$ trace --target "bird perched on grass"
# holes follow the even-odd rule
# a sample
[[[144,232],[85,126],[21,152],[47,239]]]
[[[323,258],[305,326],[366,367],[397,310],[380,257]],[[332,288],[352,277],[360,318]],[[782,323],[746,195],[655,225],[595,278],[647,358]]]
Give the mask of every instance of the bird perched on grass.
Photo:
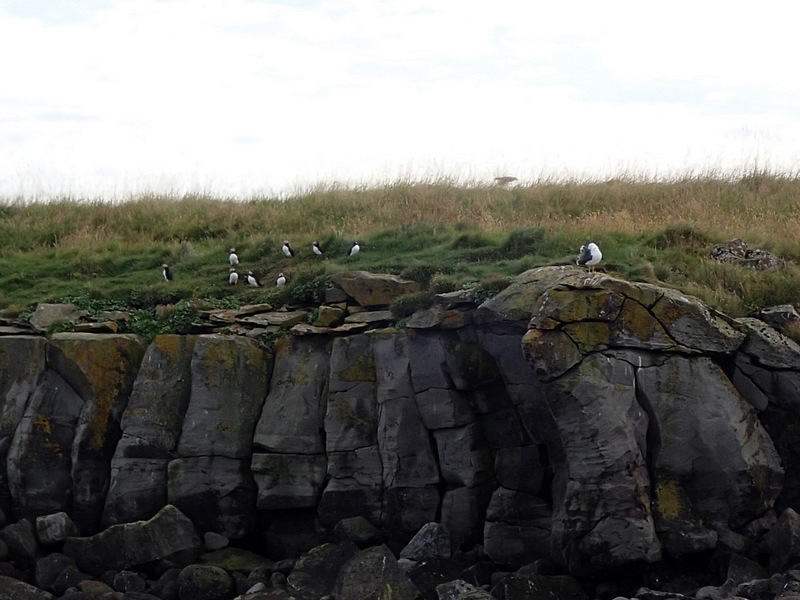
[[[282,250],[283,254],[288,258],[289,257],[293,257],[294,253],[291,248],[287,239],[283,243]]]
[[[237,273],[235,268],[231,266],[228,282],[229,280],[229,284],[234,286],[238,284],[238,273]]]
[[[576,261],[576,265],[581,266],[586,266],[588,271],[590,272],[594,271],[594,267],[602,260],[602,254],[598,246],[593,242],[591,242],[587,245],[582,245],[580,249],[578,257]]]
[[[229,258],[229,262],[231,266],[235,266],[239,264],[239,259],[237,254],[236,253],[235,248],[231,248],[230,251]]]
[[[360,247],[357,241],[354,241],[348,253],[348,256],[354,256],[360,251]]]
[[[312,244],[312,250],[313,254],[317,256],[322,256],[323,252],[318,241],[314,241]]]
[[[261,287],[261,286],[253,272],[254,271],[249,271],[247,275],[247,281],[248,285],[256,287]]]
[[[168,281],[172,281],[173,279],[173,275],[168,265],[166,263],[162,265],[162,274],[165,280]]]
[[[512,176],[503,176],[499,177],[494,178],[498,186],[503,187],[517,180],[517,178]]]
[[[278,277],[276,281],[276,286],[281,287],[279,286],[284,286],[286,283],[286,278],[282,272],[281,272]]]

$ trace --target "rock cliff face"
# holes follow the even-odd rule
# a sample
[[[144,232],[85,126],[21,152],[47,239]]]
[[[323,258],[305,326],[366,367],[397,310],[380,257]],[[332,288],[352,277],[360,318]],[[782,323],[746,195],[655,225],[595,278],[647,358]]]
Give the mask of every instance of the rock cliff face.
[[[463,550],[480,543],[495,562],[514,566],[549,557],[574,575],[720,549],[745,554],[753,549],[784,508],[800,506],[800,467],[796,441],[800,423],[800,347],[760,319],[732,320],[675,291],[562,266],[526,271],[508,289],[480,306],[455,303],[416,313],[405,328],[383,327],[355,333],[288,335],[269,348],[248,337],[231,335],[160,336],[147,346],[136,336],[109,334],[8,335],[0,340],[0,506],[14,519],[67,512],[85,536],[115,524],[150,519],[168,504],[177,507],[201,531],[263,543],[275,558],[296,556],[315,545],[342,520],[362,515],[399,549],[426,523],[440,522]]]

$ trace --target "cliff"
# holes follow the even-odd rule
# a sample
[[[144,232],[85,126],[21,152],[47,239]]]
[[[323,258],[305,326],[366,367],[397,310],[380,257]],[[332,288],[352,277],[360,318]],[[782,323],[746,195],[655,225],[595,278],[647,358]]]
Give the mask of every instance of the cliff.
[[[795,441],[800,423],[800,347],[764,321],[753,318],[733,320],[674,290],[561,266],[527,271],[502,293],[478,306],[446,294],[397,329],[386,311],[356,328],[296,326],[270,347],[243,335],[161,335],[148,344],[134,335],[61,333],[47,337],[17,333],[0,337],[0,507],[14,520],[66,511],[86,536],[118,523],[149,519],[170,503],[191,519],[197,529],[262,544],[274,558],[296,556],[317,544],[342,520],[361,515],[381,531],[390,544],[400,548],[427,522],[441,522],[462,550],[481,544],[493,562],[515,566],[548,557],[573,575],[719,550],[754,556],[782,509],[800,506],[800,471]],[[336,289],[354,303],[355,291]]]

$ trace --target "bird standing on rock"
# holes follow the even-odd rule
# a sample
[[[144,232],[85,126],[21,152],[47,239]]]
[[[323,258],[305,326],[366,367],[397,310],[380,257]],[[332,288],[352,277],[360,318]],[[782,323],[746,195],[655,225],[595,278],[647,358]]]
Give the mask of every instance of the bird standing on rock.
[[[288,257],[292,257],[295,255],[290,247],[287,239],[283,243],[282,250],[283,254],[288,258]]]
[[[172,281],[173,279],[173,275],[167,264],[166,263],[162,265],[162,274],[165,280],[168,281]]]
[[[582,245],[580,249],[578,257],[576,261],[576,265],[581,266],[586,266],[589,272],[593,272],[595,267],[602,259],[602,254],[598,246],[593,242],[591,242],[587,245]]]

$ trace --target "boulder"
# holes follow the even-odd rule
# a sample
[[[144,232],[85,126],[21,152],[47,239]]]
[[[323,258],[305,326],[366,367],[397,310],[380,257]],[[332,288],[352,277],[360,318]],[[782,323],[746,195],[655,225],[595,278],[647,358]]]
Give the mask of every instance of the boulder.
[[[35,523],[36,534],[40,543],[44,545],[52,545],[64,541],[69,537],[77,536],[80,532],[75,524],[65,512],[60,512],[53,514],[37,517]]]
[[[359,548],[354,542],[345,542],[326,544],[317,547],[302,555],[297,561],[291,573],[287,579],[288,584],[303,595],[314,598],[319,598],[331,594],[335,585],[341,569],[349,560],[359,552]]]
[[[436,588],[437,600],[494,600],[495,598],[492,594],[465,581],[457,579],[438,585]]]
[[[23,519],[15,523],[7,525],[0,530],[0,539],[7,547],[10,555],[19,561],[25,564],[33,564],[37,556],[39,547],[32,522],[26,519]]]
[[[769,554],[769,568],[772,573],[780,572],[800,561],[800,515],[791,508],[787,508],[781,514],[777,522],[766,537],[765,541]]]
[[[22,581],[4,575],[0,575],[0,588],[2,597],[12,600],[55,600],[56,596],[50,593]]]
[[[318,310],[317,316],[312,324],[319,327],[334,327],[342,323],[346,312],[341,308],[324,305],[321,305]]]
[[[361,306],[377,306],[388,305],[396,298],[403,295],[419,291],[420,287],[417,282],[402,279],[396,276],[387,274],[376,274],[362,271],[336,273],[332,278],[332,284],[341,289]]]
[[[80,310],[73,304],[65,303],[61,304],[39,303],[30,318],[30,323],[37,331],[44,331],[56,323],[71,322],[76,322],[88,317],[88,312],[84,310]]]
[[[418,600],[419,592],[400,567],[391,551],[385,546],[377,546],[360,551],[343,565],[334,586],[334,596],[339,600],[361,600],[368,598],[390,597],[394,600]]]
[[[575,578],[565,575],[557,576],[534,575],[529,577],[516,575],[505,577],[492,589],[492,597],[509,599],[516,598],[557,598],[561,600],[589,600],[589,597]]]
[[[181,570],[178,581],[180,591],[179,596],[180,600],[224,600],[230,597],[234,589],[234,583],[230,574],[224,570],[214,566],[193,564],[185,567]]]
[[[191,521],[173,505],[167,505],[150,520],[114,525],[93,536],[69,538],[64,544],[63,553],[75,560],[80,569],[95,576],[99,576],[109,569],[115,570],[130,569],[163,559],[168,559],[177,564],[187,564],[198,557],[202,549],[202,542]]]
[[[366,519],[361,516],[357,516],[340,520],[334,527],[333,532],[336,537],[339,541],[350,541],[362,548],[381,544],[381,534],[379,530]]]
[[[443,558],[448,559],[452,556],[451,539],[450,535],[446,528],[439,523],[434,522],[426,524],[420,529],[403,549],[400,553],[400,558],[420,562],[432,559]]]
[[[51,553],[40,558],[36,561],[34,573],[34,581],[37,587],[52,593],[60,594],[63,590],[58,590],[56,583],[65,571],[69,568],[77,571],[77,566],[72,558],[60,553]]]

